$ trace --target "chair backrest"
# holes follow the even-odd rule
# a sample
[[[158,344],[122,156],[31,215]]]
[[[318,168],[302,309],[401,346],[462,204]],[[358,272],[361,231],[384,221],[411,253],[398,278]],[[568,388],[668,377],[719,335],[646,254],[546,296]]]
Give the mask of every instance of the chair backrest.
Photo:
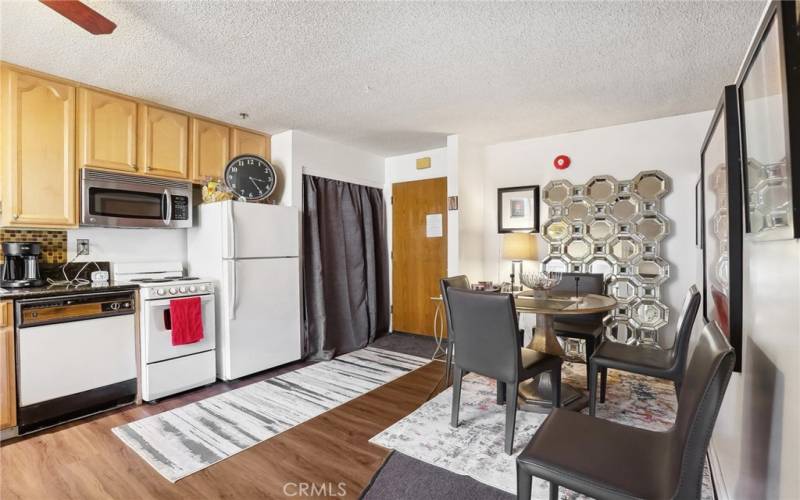
[[[692,285],[687,292],[678,321],[678,327],[671,353],[671,357],[673,361],[673,369],[678,373],[683,373],[685,369],[688,355],[689,343],[700,304],[701,300],[701,295],[696,286]]]
[[[575,278],[578,278],[578,292],[582,293],[603,294],[605,283],[604,275],[597,273],[562,273],[562,280],[551,290],[557,292],[575,293],[576,287],[576,282]],[[605,313],[600,313],[596,314],[576,315],[554,315],[554,321],[567,321],[571,323],[582,323],[586,324],[591,323],[601,323]]]
[[[678,398],[678,409],[675,423],[671,431],[673,440],[670,474],[671,484],[675,485],[673,499],[700,498],[705,457],[713,429],[734,365],[736,354],[716,323],[712,322],[707,325],[702,332],[687,369]]]
[[[455,364],[466,371],[475,372],[488,377],[511,383],[515,381],[521,364],[517,335],[518,327],[513,295],[450,288],[446,290],[451,311],[453,326],[457,336],[457,342],[455,352]]]
[[[456,276],[444,278],[440,280],[440,290],[445,312],[445,317],[447,326],[448,340],[452,342],[454,339],[454,330],[452,327],[452,321],[449,303],[447,296],[447,289],[451,287],[459,289],[470,289],[470,283],[468,278],[465,274]]]

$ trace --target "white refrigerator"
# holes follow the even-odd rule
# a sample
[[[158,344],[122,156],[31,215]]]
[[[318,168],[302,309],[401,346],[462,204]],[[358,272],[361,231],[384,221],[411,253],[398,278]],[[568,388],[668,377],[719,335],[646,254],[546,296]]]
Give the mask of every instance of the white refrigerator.
[[[299,211],[293,207],[229,201],[198,205],[193,227],[188,230],[188,267],[190,275],[214,280],[216,285],[217,374],[224,380],[231,380],[300,359],[302,351],[299,251]]]

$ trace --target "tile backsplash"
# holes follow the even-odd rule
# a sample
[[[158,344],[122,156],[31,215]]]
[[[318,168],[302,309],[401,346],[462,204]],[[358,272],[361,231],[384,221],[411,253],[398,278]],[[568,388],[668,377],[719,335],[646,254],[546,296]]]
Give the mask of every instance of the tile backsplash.
[[[56,230],[34,230],[0,229],[0,242],[39,242],[42,246],[42,253],[40,261],[47,264],[60,264],[67,261],[67,232]],[[2,258],[2,248],[0,248],[0,258]]]

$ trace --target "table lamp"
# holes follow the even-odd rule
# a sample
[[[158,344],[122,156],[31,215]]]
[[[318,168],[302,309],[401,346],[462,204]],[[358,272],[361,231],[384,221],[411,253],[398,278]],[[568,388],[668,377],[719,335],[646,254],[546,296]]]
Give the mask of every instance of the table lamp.
[[[536,235],[532,233],[509,233],[504,235],[502,249],[502,255],[504,259],[512,261],[512,265],[510,277],[513,291],[515,284],[515,264],[519,262],[520,268],[519,274],[522,275],[522,260],[538,260],[538,252]]]

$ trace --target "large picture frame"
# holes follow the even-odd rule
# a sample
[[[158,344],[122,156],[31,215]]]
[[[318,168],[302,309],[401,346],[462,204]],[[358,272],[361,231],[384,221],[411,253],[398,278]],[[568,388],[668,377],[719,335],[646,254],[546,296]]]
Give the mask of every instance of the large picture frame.
[[[539,186],[535,185],[525,186],[498,188],[497,201],[498,233],[525,232],[539,233]]]
[[[776,240],[800,238],[800,156],[800,55],[800,35],[798,29],[798,2],[773,1],[769,6],[736,82],[742,141],[741,148],[745,207],[745,227],[749,239],[764,240]]]
[[[701,171],[703,220],[702,250],[703,254],[703,314],[706,322],[716,321],[736,352],[735,371],[741,371],[743,266],[742,258],[743,236],[743,220],[741,155],[736,85],[730,85],[725,87],[701,149]]]

